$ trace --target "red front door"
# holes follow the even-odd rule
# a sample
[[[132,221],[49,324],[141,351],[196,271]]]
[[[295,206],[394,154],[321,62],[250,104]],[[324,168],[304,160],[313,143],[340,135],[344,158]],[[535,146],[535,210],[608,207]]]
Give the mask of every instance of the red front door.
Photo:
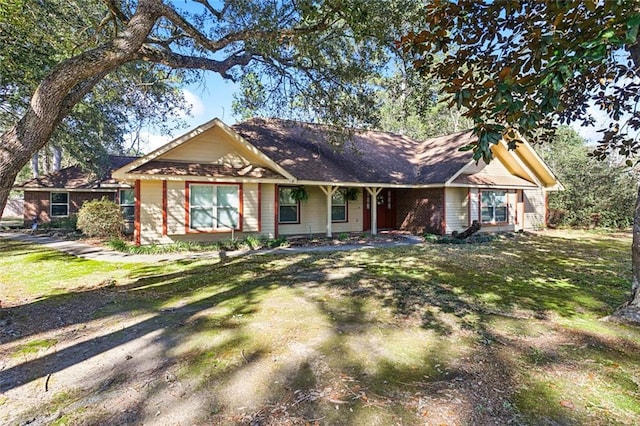
[[[384,188],[377,196],[374,205],[377,210],[377,230],[390,229],[394,229],[396,226],[396,210],[395,206],[396,202],[395,191],[391,189]],[[371,197],[369,193],[365,191],[364,222],[364,230],[371,230]]]

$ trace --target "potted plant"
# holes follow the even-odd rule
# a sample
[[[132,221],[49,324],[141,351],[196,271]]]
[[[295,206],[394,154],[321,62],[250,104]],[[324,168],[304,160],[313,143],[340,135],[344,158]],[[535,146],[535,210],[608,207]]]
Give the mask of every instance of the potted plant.
[[[307,191],[305,187],[301,186],[297,187],[291,188],[290,193],[291,197],[296,201],[301,202],[306,202],[309,198],[308,192]]]
[[[360,192],[359,188],[353,187],[350,187],[343,189],[343,192],[345,200],[349,201],[353,201],[357,200]]]

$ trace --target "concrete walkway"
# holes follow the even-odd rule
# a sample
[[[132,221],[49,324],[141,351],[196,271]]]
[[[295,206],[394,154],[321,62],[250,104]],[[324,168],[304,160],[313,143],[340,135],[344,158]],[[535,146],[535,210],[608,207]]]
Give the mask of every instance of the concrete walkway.
[[[62,240],[50,237],[11,232],[0,232],[0,239],[8,239],[44,245],[45,247],[82,258],[110,262],[133,263],[155,263],[189,259],[193,260],[200,259],[218,259],[224,257],[229,258],[252,255],[262,255],[276,253],[300,253],[348,251],[419,244],[424,241],[419,237],[406,235],[402,241],[371,244],[318,246],[308,247],[282,247],[270,249],[250,250],[195,252],[156,254],[133,254],[117,252],[103,247],[90,245],[79,241],[69,240]]]

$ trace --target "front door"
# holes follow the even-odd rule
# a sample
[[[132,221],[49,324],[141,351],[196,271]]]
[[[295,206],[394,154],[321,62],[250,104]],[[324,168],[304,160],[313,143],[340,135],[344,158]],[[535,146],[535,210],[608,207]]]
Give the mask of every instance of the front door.
[[[396,210],[395,206],[396,202],[396,195],[394,190],[385,188],[377,195],[374,206],[377,210],[377,230],[392,229],[396,228]],[[371,230],[371,195],[365,190],[364,230]]]

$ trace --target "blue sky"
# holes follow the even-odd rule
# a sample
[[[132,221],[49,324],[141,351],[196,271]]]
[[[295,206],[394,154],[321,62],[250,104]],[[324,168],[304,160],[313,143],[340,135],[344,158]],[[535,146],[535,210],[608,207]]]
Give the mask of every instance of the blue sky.
[[[189,125],[186,129],[177,129],[170,135],[162,135],[153,128],[149,128],[141,132],[141,137],[148,142],[141,146],[143,152],[147,153],[158,148],[173,139],[214,118],[218,118],[230,125],[237,121],[233,116],[231,106],[233,99],[233,95],[237,89],[238,85],[221,77],[215,73],[210,72],[205,74],[204,84],[195,84],[183,87],[183,92],[186,100],[191,106],[191,114],[180,117]]]

